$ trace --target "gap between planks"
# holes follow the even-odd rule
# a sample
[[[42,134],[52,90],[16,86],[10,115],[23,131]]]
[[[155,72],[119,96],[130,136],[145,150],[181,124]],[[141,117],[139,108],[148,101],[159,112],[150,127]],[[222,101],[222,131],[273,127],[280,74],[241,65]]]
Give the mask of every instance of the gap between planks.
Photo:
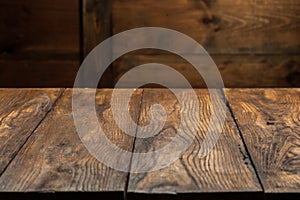
[[[257,179],[259,182],[261,189],[262,187],[263,192],[265,192],[265,189],[262,183],[261,177],[260,177],[255,165],[252,157],[250,153],[246,144],[245,139],[243,136],[242,132],[239,125],[238,124],[235,116],[234,115],[233,111],[229,103],[228,102],[229,100],[226,95],[226,92],[223,88],[222,92],[223,91],[224,98],[226,99],[226,105],[230,113],[234,123],[237,128],[239,134],[242,142],[244,146],[247,155],[248,155],[250,163],[253,167],[255,175],[256,175]]]
[[[10,161],[1,175],[5,172],[6,169],[18,154],[20,151],[30,138],[34,132],[44,120],[48,114],[52,111],[59,99],[64,95],[65,91],[63,88],[60,94],[55,100],[51,108],[46,113],[34,129],[18,151],[14,156],[11,161]],[[260,178],[256,170],[255,166],[253,162],[250,154],[245,143],[239,127],[235,119],[231,109],[229,105],[227,104],[227,106],[230,112],[236,126],[238,130],[238,132],[244,145],[246,152],[250,159],[251,164],[253,167],[255,171],[255,174],[259,181],[261,187],[263,188]],[[129,164],[129,172],[127,176],[126,183],[124,191],[124,199],[127,199],[127,191],[130,178],[130,169],[132,160],[132,156],[131,155],[131,160]],[[139,104],[138,117],[138,121],[140,120],[141,112],[141,108],[144,97],[144,90],[143,88],[141,98]],[[136,138],[135,137],[131,150],[132,154],[133,153],[135,148],[135,142]],[[222,91],[223,97],[226,101],[227,102],[227,97],[226,99],[225,91]],[[137,134],[138,125],[136,128],[135,134]]]
[[[11,159],[4,168],[2,172],[0,173],[0,177],[4,174],[6,170],[10,165],[16,157],[18,154],[30,139],[33,134],[40,125],[44,120],[48,114],[52,111],[58,101],[63,95],[65,91],[65,88],[61,88],[60,87],[61,91],[58,96],[54,101],[50,108],[41,119],[33,129],[29,135],[25,140],[23,144],[21,144],[20,148],[14,153]]]
[[[134,150],[136,140],[136,136],[133,141],[133,144],[131,150],[131,156],[129,166],[129,170],[127,176],[127,178],[124,191],[124,200],[127,200],[127,194],[130,177],[130,174],[132,162]],[[140,119],[141,114],[142,104],[144,96],[144,89],[142,89],[142,92],[139,104],[139,108],[138,112],[137,121],[135,132],[135,136],[137,135],[138,131],[138,123]]]
[[[229,104],[228,105],[228,100],[225,93],[225,89],[221,90],[222,96],[226,102],[226,107],[227,107],[236,127],[237,127],[238,133],[244,146],[246,152],[245,152],[249,158],[250,162],[250,165],[252,165],[254,170],[255,176],[256,176],[263,191],[264,193],[264,188],[260,178],[257,172],[257,170],[255,166],[251,156],[245,142],[243,137],[239,126],[238,123],[237,123],[231,108]],[[129,171],[124,192],[124,200],[127,200],[128,188],[131,173],[130,172],[132,163],[133,155],[135,148],[136,136],[134,139],[132,150],[132,154],[129,166]],[[138,122],[140,121],[142,105],[144,97],[144,92],[145,90],[143,88],[142,92],[141,101],[140,99],[138,118]],[[138,125],[137,123],[135,135],[137,135],[138,129]],[[241,153],[242,155],[242,152]]]
[[[129,172],[125,193],[125,196],[131,193],[131,195],[133,191],[128,191],[128,186],[130,183],[132,173]],[[248,159],[249,157],[249,153],[248,151],[244,151],[244,149],[242,150],[245,152],[240,152],[241,155],[242,153],[243,158],[245,155]],[[226,100],[226,96],[223,90],[220,90],[220,92],[222,93],[222,97],[225,101]],[[255,177],[257,178],[257,175],[256,170],[251,170]],[[250,165],[252,168],[256,168],[253,165],[252,161],[250,161],[250,162],[248,166]],[[241,133],[237,131],[237,136],[241,138],[239,139],[242,140],[241,136],[240,135]],[[141,113],[142,111],[140,106],[139,115],[139,120],[141,117]],[[133,153],[137,147],[136,148],[136,143],[135,141],[133,148]],[[258,186],[261,190],[262,189],[261,184],[259,181]],[[143,91],[142,99],[146,99],[143,97],[145,96],[145,92]],[[227,117],[231,118],[232,117],[230,113]],[[237,125],[234,121],[233,126],[237,126]],[[242,145],[244,145],[244,141],[242,141]],[[258,194],[254,192],[253,195]],[[133,164],[131,163],[130,163],[131,166]],[[180,194],[180,193],[181,192],[177,193]],[[130,161],[132,162],[132,160]],[[245,146],[244,147],[245,149]]]

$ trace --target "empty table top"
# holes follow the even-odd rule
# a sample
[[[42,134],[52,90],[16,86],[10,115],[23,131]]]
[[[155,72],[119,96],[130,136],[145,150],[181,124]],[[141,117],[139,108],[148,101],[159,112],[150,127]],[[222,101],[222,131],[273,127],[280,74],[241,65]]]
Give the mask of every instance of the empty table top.
[[[91,195],[113,199],[151,199],[155,198],[168,199],[214,198],[229,199],[235,196],[244,198],[269,197],[273,194],[285,196],[300,193],[300,89],[226,89],[219,92],[226,100],[226,114],[224,124],[213,148],[206,156],[198,157],[209,126],[217,129],[218,123],[209,123],[214,106],[221,110],[222,102],[216,102],[212,106],[212,99],[207,89],[194,89],[198,103],[190,95],[190,90],[178,89],[178,94],[184,98],[184,104],[180,104],[176,97],[169,89],[97,89],[95,96],[95,110],[99,124],[107,139],[115,146],[131,155],[129,159],[124,159],[108,152],[106,148],[99,147],[107,161],[116,161],[126,171],[120,171],[98,160],[82,141],[96,136],[93,130],[86,131],[84,138],[79,135],[75,125],[72,104],[73,89],[56,88],[38,89],[6,89],[2,88],[0,95],[0,192],[26,192],[28,196],[38,192],[60,195],[68,195],[60,192],[93,192]],[[162,149],[172,141],[181,127],[181,123],[185,124],[181,141],[187,141],[192,134],[194,139],[178,158],[163,168],[156,169],[161,162],[161,157],[154,156],[147,160],[147,165],[143,166],[144,172],[136,173],[130,172],[141,157],[136,156]],[[166,116],[164,123],[161,123],[162,119],[151,116],[155,104],[163,105]],[[88,102],[87,98],[93,93],[93,89],[81,89],[78,95],[83,105]],[[114,119],[113,104],[128,105],[117,107],[115,112],[128,111],[128,116]],[[149,137],[139,137],[145,132],[158,132]],[[88,118],[81,117],[82,123],[91,123]],[[132,95],[127,102],[124,92]],[[89,110],[82,110],[81,112],[89,116]],[[112,102],[113,91],[115,94],[116,101]],[[135,126],[129,123],[129,116]],[[184,112],[192,109],[192,114]]]

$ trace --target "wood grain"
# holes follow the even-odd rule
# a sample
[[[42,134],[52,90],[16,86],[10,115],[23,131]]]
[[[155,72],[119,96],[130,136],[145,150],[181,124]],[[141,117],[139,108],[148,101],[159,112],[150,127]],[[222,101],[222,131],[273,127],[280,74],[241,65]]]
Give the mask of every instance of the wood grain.
[[[249,89],[245,90],[235,89],[228,89],[226,92],[230,106],[239,126],[248,149],[264,187],[265,192],[300,192],[300,116],[300,89]]]
[[[210,55],[216,64],[220,72],[225,85],[225,87],[231,87],[236,88],[243,87],[300,87],[300,57],[297,55],[292,56],[288,55],[231,55],[227,54],[225,55],[222,54],[218,55]],[[149,51],[141,50],[126,54],[118,59],[114,63],[114,79],[115,84],[123,74],[134,67],[142,64],[151,63],[161,63],[172,67],[185,76],[192,86],[202,88],[206,86],[201,76],[194,68],[194,67],[182,58],[173,54],[168,53],[161,51],[156,51],[160,54],[150,54]],[[188,55],[191,57],[199,57],[199,55]],[[157,71],[150,71],[147,73],[157,73]],[[211,66],[207,66],[208,71]]]
[[[84,57],[95,47],[101,42],[111,36],[111,31],[112,25],[111,18],[112,10],[111,4],[112,0],[83,0],[83,40],[84,44],[83,49]]]
[[[152,0],[141,0],[137,2],[133,0],[126,1],[118,0],[113,1],[113,34],[126,30],[139,27],[150,26],[169,28],[179,31],[188,35],[204,46],[209,53],[215,54],[226,53],[224,54],[249,53],[253,54],[258,53],[278,54],[283,53],[292,54],[299,53],[299,49],[300,41],[298,35],[300,28],[299,23],[300,3],[296,0],[288,0],[284,1],[278,0],[255,1],[233,0],[216,0],[212,1],[200,0],[163,0],[159,2]],[[191,53],[189,48],[185,53]],[[161,41],[152,41],[156,43]]]
[[[83,9],[82,13],[83,13],[82,19],[83,23],[83,57],[85,58],[89,53],[93,49],[99,44],[106,39],[112,35],[112,21],[111,17],[112,13],[112,0],[83,0]],[[101,87],[112,87],[112,70],[110,66],[103,75],[100,83]],[[107,50],[111,52],[111,49]]]
[[[1,191],[20,191],[24,192],[33,191],[42,191],[46,192],[55,191],[88,191],[92,192],[97,191],[99,192],[104,191],[103,196],[109,198],[106,196],[118,194],[116,199],[122,199],[128,174],[123,172],[120,172],[108,167],[96,160],[87,150],[77,135],[74,124],[72,112],[72,90],[68,88],[59,100],[51,113],[45,119],[37,129],[21,151],[9,166],[0,179],[0,187]],[[96,97],[96,109],[98,113],[99,122],[109,140],[125,150],[131,151],[133,146],[133,138],[125,134],[118,128],[113,119],[110,105],[110,101],[112,90],[105,89],[97,92]],[[139,110],[139,105],[142,91],[138,89],[133,96],[129,108],[133,119],[137,118]],[[84,103],[86,94],[93,91],[87,89],[83,89],[81,96]],[[129,163],[123,163],[124,165],[129,167]],[[100,192],[99,198],[102,196]]]
[[[163,0],[159,2],[152,0],[142,0],[138,2],[131,0],[128,1],[116,0],[113,3],[113,33],[115,34],[129,29],[148,26],[168,28],[184,33],[194,39],[206,49],[215,61],[222,75],[226,87],[300,87],[299,54],[300,41],[298,35],[300,29],[299,16],[300,6],[299,1],[293,0],[282,1],[278,0],[273,1],[269,0],[265,1],[223,0],[205,1],[207,0]],[[157,60],[173,66],[189,79],[191,84],[195,87],[206,87],[202,79],[190,67],[180,59],[167,55],[160,55],[161,51],[152,50],[142,51],[138,53],[139,55],[124,57],[114,64],[113,70],[115,83],[122,76],[124,72],[130,69],[140,62],[146,62]],[[193,50],[189,47],[181,51],[190,56],[194,54]],[[185,46],[178,40],[174,41],[179,46]],[[112,51],[119,52],[118,47],[114,47]],[[153,43],[161,43],[162,37]],[[264,77],[260,76],[263,70]],[[150,85],[157,88],[157,85]],[[135,39],[142,40],[142,38],[136,38]]]
[[[13,60],[0,60],[0,86],[11,87],[60,87],[73,87],[77,72],[79,68],[80,64],[79,60],[61,60],[57,59],[47,60],[19,60],[15,59]]]
[[[46,0],[42,1],[36,0],[29,0],[23,1],[14,0],[10,1],[0,1],[0,43],[1,57],[12,55],[16,56],[30,54],[36,54],[37,57],[42,54],[48,54],[49,58],[53,54],[67,54],[79,55],[79,4],[78,0]]]
[[[41,1],[37,0],[28,0],[24,1],[14,0],[9,1],[0,1],[0,87],[72,87],[80,62],[79,54],[80,50],[79,5],[79,0],[45,0]]]
[[[0,89],[0,174],[2,174],[5,169],[21,148],[29,137],[31,136],[32,132],[38,125],[40,123],[51,108],[53,104],[60,95],[62,91],[59,89]]]
[[[208,192],[236,192],[241,191],[246,192],[262,191],[259,184],[240,137],[232,119],[228,111],[224,130],[213,150],[205,157],[201,159],[198,157],[201,145],[206,133],[211,112],[211,108],[210,99],[207,90],[196,90],[200,106],[200,113],[195,113],[200,115],[200,121],[195,122],[199,127],[194,140],[186,152],[176,161],[165,168],[152,172],[135,174],[131,172],[128,187],[128,200],[132,196],[147,194],[145,196],[153,194],[177,194],[183,197],[191,193],[198,194]],[[139,123],[142,126],[149,124],[149,109],[152,104],[159,103],[165,108],[168,116],[163,128],[157,135],[145,139],[137,138],[135,142],[134,151],[136,153],[144,152],[144,153],[156,150],[168,144],[174,137],[179,126],[180,118],[180,106],[174,95],[165,89],[145,89],[144,92]],[[149,170],[153,169],[159,161],[153,159],[148,162]],[[190,124],[186,131],[192,131],[194,126],[193,122],[194,118],[190,115],[190,121],[185,123]],[[194,102],[189,101],[182,106],[193,110]],[[189,95],[184,89],[179,92],[189,100]],[[142,134],[139,129],[137,134]],[[216,105],[220,106],[219,101]]]

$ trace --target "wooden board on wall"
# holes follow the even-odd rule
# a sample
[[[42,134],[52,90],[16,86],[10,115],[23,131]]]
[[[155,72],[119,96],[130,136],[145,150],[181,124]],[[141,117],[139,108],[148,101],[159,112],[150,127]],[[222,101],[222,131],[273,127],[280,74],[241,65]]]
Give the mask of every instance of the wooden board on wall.
[[[205,47],[213,57],[219,68],[227,87],[287,87],[291,86],[300,87],[299,70],[300,40],[298,36],[300,29],[300,3],[296,0],[289,0],[283,1],[277,0],[255,1],[231,0],[215,0],[211,1],[203,0],[163,0],[159,2],[152,0],[129,1],[113,0],[46,0],[42,1],[34,0],[22,1],[0,1],[0,87],[72,87],[80,62],[80,51],[85,55],[100,42],[113,34],[132,28],[148,26],[157,26],[169,28],[182,32],[192,37]],[[141,59],[150,60],[142,55],[137,57],[125,58],[112,68],[108,69],[100,83],[102,87],[110,87],[128,67],[127,63],[138,63]],[[167,57],[163,59],[164,64],[175,65],[178,60]],[[197,87],[204,86],[198,78],[190,83]],[[182,67],[183,73],[195,74]],[[266,78],[258,77],[263,73]],[[80,10],[80,2],[82,2],[82,10]],[[81,39],[80,31],[84,32]],[[81,28],[80,17],[83,23]],[[83,42],[80,47],[80,40]]]
[[[236,0],[214,0],[210,1],[204,0],[163,0],[158,2],[154,0],[142,0],[138,1],[132,0],[125,1],[119,0],[114,0],[113,9],[113,34],[118,33],[125,30],[139,27],[154,26],[168,28],[176,30],[188,35],[197,41],[202,45],[211,53],[223,53],[227,54],[232,53],[299,53],[300,41],[298,36],[300,29],[300,2],[296,0],[272,0],[260,1],[256,0],[252,1]]]
[[[11,1],[1,1],[0,4],[0,30],[1,56],[8,54],[19,54],[24,55],[32,53],[40,54],[47,53],[51,56],[51,53],[77,56],[79,52],[79,5],[78,0],[42,0],[44,1],[35,0],[19,1],[13,0]]]
[[[72,87],[74,83],[78,69],[80,64],[79,60],[17,60],[0,60],[0,86],[3,87]]]
[[[99,44],[106,39],[112,35],[112,23],[111,19],[112,11],[112,0],[82,0],[82,9],[83,17],[82,15],[83,31],[83,59]],[[112,70],[109,66],[105,72],[104,72],[100,82],[100,87],[111,87],[113,78],[112,75]],[[83,79],[90,80],[85,73]],[[95,69],[95,73],[97,73],[97,69]],[[106,50],[111,52],[111,49]],[[85,85],[88,86],[90,85]]]
[[[298,36],[300,31],[300,2],[295,0],[289,0],[285,1],[277,0],[255,1],[233,0],[215,0],[211,1],[203,0],[163,0],[159,2],[152,0],[130,1],[115,0],[113,4],[113,33],[115,34],[129,29],[141,27],[150,26],[169,28],[184,33],[199,42],[210,54],[216,63],[224,81],[226,87],[300,87],[300,67],[299,62],[300,44],[300,40]],[[206,87],[200,76],[195,75],[195,71],[181,59],[169,55],[165,56],[158,51],[154,50],[149,50],[138,53],[124,56],[114,63],[114,70],[115,83],[122,74],[137,65],[149,62],[159,61],[165,64],[173,67],[187,77],[193,87]],[[182,52],[189,55],[194,53],[191,49],[187,48]],[[118,47],[113,47],[113,52],[118,52]],[[137,39],[142,40],[142,38],[134,38]],[[158,43],[162,41],[153,41]],[[180,41],[176,41],[180,45]]]
[[[296,55],[292,56],[282,55],[221,55],[211,55],[220,72],[223,80],[226,87],[287,87],[291,86],[298,87],[300,86],[300,58]],[[185,76],[192,86],[201,88],[206,86],[201,76],[194,67],[182,58],[173,54],[157,54],[153,55],[141,53],[145,51],[139,51],[136,53],[129,53],[116,60],[114,64],[114,72],[115,82],[117,82],[122,75],[134,67],[142,64],[151,63],[160,63],[172,67]],[[157,71],[150,71],[147,73],[157,73]],[[197,57],[195,54],[191,57]]]
[[[79,64],[80,41],[79,31],[80,33],[79,22],[79,0],[28,0],[26,1],[13,0],[9,1],[0,1],[0,57],[1,87],[7,87],[11,86],[15,87],[42,86],[46,87],[53,86],[57,86],[64,87],[73,85],[74,75],[77,71]],[[68,75],[62,76],[64,72]],[[38,79],[39,81],[33,81]]]

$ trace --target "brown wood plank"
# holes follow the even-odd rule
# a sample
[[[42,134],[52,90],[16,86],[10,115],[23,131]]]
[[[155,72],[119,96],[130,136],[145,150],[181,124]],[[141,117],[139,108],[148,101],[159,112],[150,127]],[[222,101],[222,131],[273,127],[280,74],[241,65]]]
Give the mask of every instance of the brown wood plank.
[[[83,49],[84,57],[95,47],[101,42],[111,36],[111,22],[111,15],[112,13],[111,0],[83,0],[83,40],[84,44]]]
[[[80,64],[80,39],[79,34],[80,30],[79,23],[79,0],[28,0],[24,1],[14,0],[9,1],[0,1],[0,87],[72,87],[76,74]]]
[[[45,54],[47,53],[50,58],[54,54],[71,54],[79,56],[79,0],[46,0],[42,1],[38,0],[28,0],[24,1],[14,0],[9,1],[0,1],[0,44],[1,58],[11,55],[18,56],[22,56],[36,54],[36,58],[41,54]]]
[[[290,86],[300,87],[300,59],[299,55],[290,56],[292,55],[210,55],[216,64],[220,72],[226,87],[292,87]],[[161,63],[172,67],[185,76],[192,86],[202,88],[206,86],[201,76],[194,68],[194,67],[182,58],[173,54],[168,54],[164,52],[159,52],[162,54],[146,54],[148,51],[135,51],[137,52],[125,54],[114,62],[114,72],[115,82],[117,82],[120,77],[129,70],[136,66],[143,64],[156,62],[157,63]],[[153,72],[149,71],[149,73],[158,73],[155,71]],[[195,55],[189,57],[200,57]]]
[[[137,2],[133,0],[126,1],[118,0],[113,1],[113,33],[115,34],[128,29],[147,26],[154,26],[174,29],[190,36],[200,43],[211,53],[223,53],[227,54],[236,53],[299,53],[300,40],[298,36],[300,27],[299,24],[300,2],[297,0],[269,0],[265,1],[223,0],[216,0],[212,1],[202,0],[162,0],[158,2],[154,0],[141,0]]]
[[[34,60],[0,60],[0,86],[5,87],[73,87],[76,76],[78,70],[80,65],[79,60],[61,60],[57,59],[49,60]]]
[[[0,191],[20,191],[24,192],[33,191],[62,191],[66,192],[79,191],[101,192],[102,191],[116,193],[104,193],[98,195],[118,195],[115,199],[121,199],[124,192],[128,174],[123,172],[120,172],[106,166],[98,161],[87,151],[76,132],[72,112],[72,90],[68,88],[51,112],[40,125],[27,143],[10,165],[0,179]],[[127,151],[132,152],[133,137],[127,135],[118,128],[113,119],[110,104],[112,90],[105,89],[97,91],[96,100],[96,110],[98,111],[100,124],[106,135],[110,141]],[[139,107],[142,90],[137,90],[132,97],[129,108],[132,117],[136,120],[139,111]],[[92,91],[88,89],[83,89],[81,95],[83,102],[85,102],[85,94]],[[131,163],[123,163],[126,166]],[[134,128],[133,132],[137,131]]]
[[[26,141],[31,135],[33,131],[45,116],[51,108],[53,104],[60,95],[62,91],[59,89],[0,89],[0,173],[1,175],[7,166],[15,156]]]
[[[201,89],[195,91],[199,99],[200,111],[200,121],[198,123],[199,129],[193,142],[186,152],[177,161],[165,168],[152,172],[135,174],[131,172],[128,187],[128,200],[133,196],[147,197],[152,194],[179,194],[182,198],[186,195],[193,193],[196,197],[207,192],[253,192],[262,191],[254,171],[246,153],[242,142],[236,127],[228,111],[225,126],[215,147],[206,157],[199,159],[199,151],[207,129],[211,112],[211,108],[210,99],[207,90]],[[180,118],[180,106],[174,95],[169,91],[165,89],[145,89],[141,106],[141,112],[139,122],[141,126],[149,124],[149,109],[152,104],[159,103],[166,109],[168,116],[163,128],[160,133],[152,137],[144,139],[138,138],[135,140],[134,152],[148,152],[156,150],[168,144],[174,137],[179,126]],[[149,160],[149,170],[153,169],[159,161],[153,160]],[[183,106],[193,108],[194,102],[188,102]],[[191,121],[187,122],[191,127],[188,131],[193,131],[192,116]],[[180,94],[189,97],[185,90],[181,90]],[[139,128],[137,133],[141,135]]]
[[[83,20],[83,57],[85,58],[91,50],[103,41],[112,35],[112,21],[111,17],[112,13],[112,0],[83,0],[83,17],[82,22]],[[109,67],[103,75],[100,84],[103,87],[112,87],[112,69]]]
[[[226,93],[230,106],[238,124],[252,159],[254,163],[264,187],[265,192],[300,192],[300,115],[300,89],[249,89],[245,90],[235,89],[227,89]]]

